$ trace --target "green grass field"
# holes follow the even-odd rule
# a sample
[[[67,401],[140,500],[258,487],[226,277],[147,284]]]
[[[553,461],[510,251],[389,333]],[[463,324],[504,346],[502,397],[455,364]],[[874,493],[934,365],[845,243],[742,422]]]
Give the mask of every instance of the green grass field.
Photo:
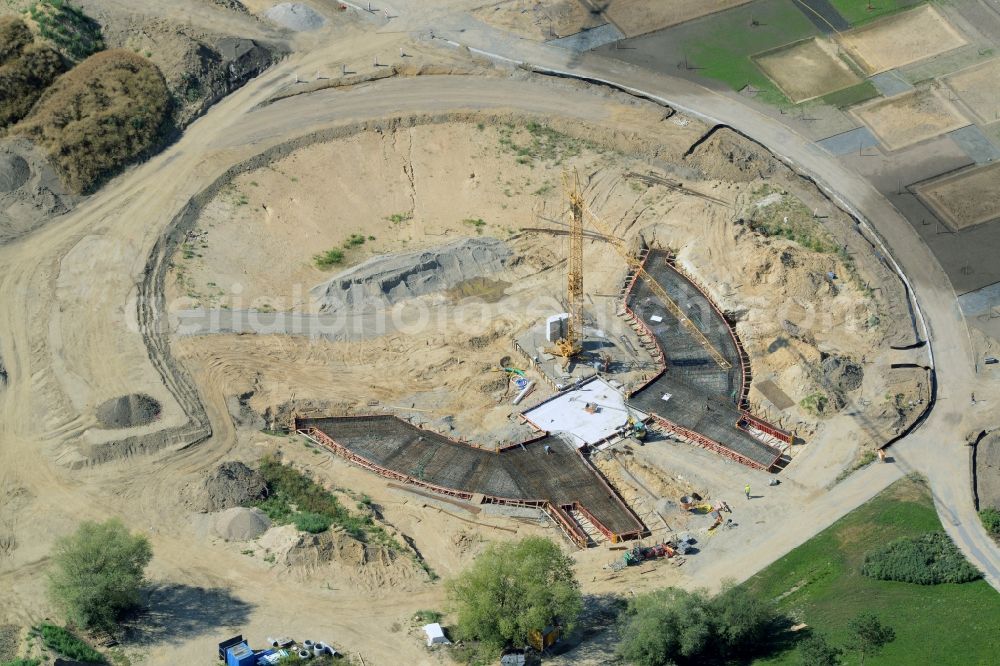
[[[853,26],[860,25],[878,18],[923,4],[925,0],[870,0],[843,0],[830,0],[830,2],[845,19]],[[871,5],[871,11],[867,8]]]
[[[847,622],[861,610],[871,610],[896,631],[896,638],[879,656],[865,658],[870,666],[905,664],[952,664],[964,666],[995,664],[1000,650],[1000,595],[982,580],[970,583],[929,586],[872,580],[861,575],[860,568],[866,552],[893,539],[942,529],[923,481],[905,478],[747,581],[746,585],[765,598],[778,599],[779,608],[839,645],[847,641]],[[797,651],[793,650],[754,662],[760,664],[799,664]],[[844,664],[858,664],[857,654],[846,653]]]
[[[817,34],[818,30],[794,4],[791,0],[776,0],[768,2],[761,2],[719,13],[704,21],[692,22],[677,32],[690,65],[700,69],[699,74],[723,82],[735,90],[740,90],[748,84],[761,91],[757,97],[771,104],[786,105],[791,103],[753,62],[750,56]]]

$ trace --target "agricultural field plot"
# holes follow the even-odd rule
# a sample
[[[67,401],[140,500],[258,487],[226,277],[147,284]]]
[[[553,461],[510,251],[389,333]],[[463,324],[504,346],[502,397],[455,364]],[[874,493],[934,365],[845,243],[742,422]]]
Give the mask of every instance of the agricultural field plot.
[[[965,37],[934,8],[929,5],[888,17],[843,34],[839,38],[843,46],[857,63],[870,75],[899,67],[944,53],[967,44]]]
[[[741,5],[746,4],[751,0],[699,0],[695,3],[691,0],[658,0],[654,3],[647,0],[615,0],[603,13],[629,37],[656,31],[713,13],[726,10]]]
[[[753,57],[757,64],[764,72],[792,102],[799,103],[859,84],[862,80],[843,59],[838,56],[836,45],[828,40],[820,38],[814,38],[795,43]]]
[[[1000,189],[996,185],[1000,176],[1000,163],[995,163],[987,166],[964,171],[918,186],[915,190],[918,196],[951,228],[958,231],[996,219],[1000,216]]]
[[[982,123],[990,123],[1000,120],[1000,88],[997,84],[1000,80],[1000,57],[960,71],[943,78],[944,82],[952,89],[977,117]]]
[[[493,26],[507,30],[527,39],[542,40],[564,37],[602,25],[607,22],[601,15],[592,13],[578,0],[560,0],[545,2],[537,0],[505,0],[485,4],[472,12],[475,17]]]
[[[938,88],[921,88],[909,93],[886,99],[880,99],[850,110],[854,115],[872,130],[888,150],[897,150],[967,125],[968,121],[959,110]]]

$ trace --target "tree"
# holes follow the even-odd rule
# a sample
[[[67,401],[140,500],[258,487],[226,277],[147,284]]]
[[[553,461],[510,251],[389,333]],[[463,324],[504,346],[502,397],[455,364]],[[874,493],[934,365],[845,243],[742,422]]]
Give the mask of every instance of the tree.
[[[144,536],[131,534],[119,520],[113,519],[103,523],[83,522],[74,534],[59,540],[56,544],[50,576],[50,592],[53,600],[64,608],[70,621],[84,628],[111,630],[124,612],[138,605],[144,580],[143,573],[152,556],[150,544]]]
[[[892,628],[884,624],[872,613],[868,611],[862,611],[850,621],[849,626],[855,648],[859,651],[861,665],[863,666],[866,655],[876,654],[887,644],[895,640],[895,633]]]
[[[713,632],[712,621],[707,609],[707,599],[702,592],[690,592],[675,588],[666,588],[631,598],[619,622],[619,637],[618,653],[626,662],[640,666],[662,666],[682,659],[697,657],[706,651]]]
[[[568,632],[573,630],[582,608],[582,596],[572,570],[573,560],[562,553],[557,544],[542,537],[529,537],[518,542],[493,545],[477,558],[470,568],[448,583],[448,595],[457,613],[457,635],[462,639],[480,641],[482,654],[494,654],[510,643],[519,647],[527,644],[529,631],[540,630],[558,623]]]
[[[837,666],[841,663],[840,658],[843,652],[840,648],[829,643],[823,635],[814,634],[799,642],[799,659],[802,666]]]
[[[748,656],[760,651],[762,646],[767,643],[776,618],[776,614],[772,605],[754,596],[747,589],[730,584],[724,586],[723,590],[711,600],[710,607],[719,641],[719,645],[728,656]]]

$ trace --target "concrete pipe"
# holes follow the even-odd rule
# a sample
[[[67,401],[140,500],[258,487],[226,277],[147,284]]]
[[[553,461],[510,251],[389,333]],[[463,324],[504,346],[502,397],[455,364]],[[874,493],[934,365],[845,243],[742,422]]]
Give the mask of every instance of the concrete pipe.
[[[311,658],[313,656],[311,652],[304,649],[298,650],[298,657],[302,660]]]
[[[303,644],[306,650],[311,650],[314,646],[314,641],[307,639],[303,642]]]

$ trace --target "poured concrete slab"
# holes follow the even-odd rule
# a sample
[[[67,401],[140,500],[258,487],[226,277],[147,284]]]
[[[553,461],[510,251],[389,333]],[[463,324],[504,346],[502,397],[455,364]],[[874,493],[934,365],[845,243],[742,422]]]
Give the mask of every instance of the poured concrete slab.
[[[863,151],[868,148],[876,147],[880,144],[878,140],[867,127],[862,126],[845,132],[819,140],[817,143],[834,155],[845,155]]]
[[[625,395],[601,378],[596,378],[575,389],[567,390],[556,397],[524,413],[524,417],[538,428],[550,433],[569,434],[577,446],[596,444],[618,433],[627,423],[630,413],[637,419],[645,419],[647,414],[626,408]],[[595,411],[588,411],[587,405],[592,405]]]
[[[897,70],[890,70],[870,77],[869,80],[882,95],[888,97],[911,91],[914,87],[900,76]]]
[[[962,149],[968,156],[978,164],[985,164],[1000,160],[1000,149],[984,134],[980,128],[974,125],[970,125],[952,132],[949,135]]]

